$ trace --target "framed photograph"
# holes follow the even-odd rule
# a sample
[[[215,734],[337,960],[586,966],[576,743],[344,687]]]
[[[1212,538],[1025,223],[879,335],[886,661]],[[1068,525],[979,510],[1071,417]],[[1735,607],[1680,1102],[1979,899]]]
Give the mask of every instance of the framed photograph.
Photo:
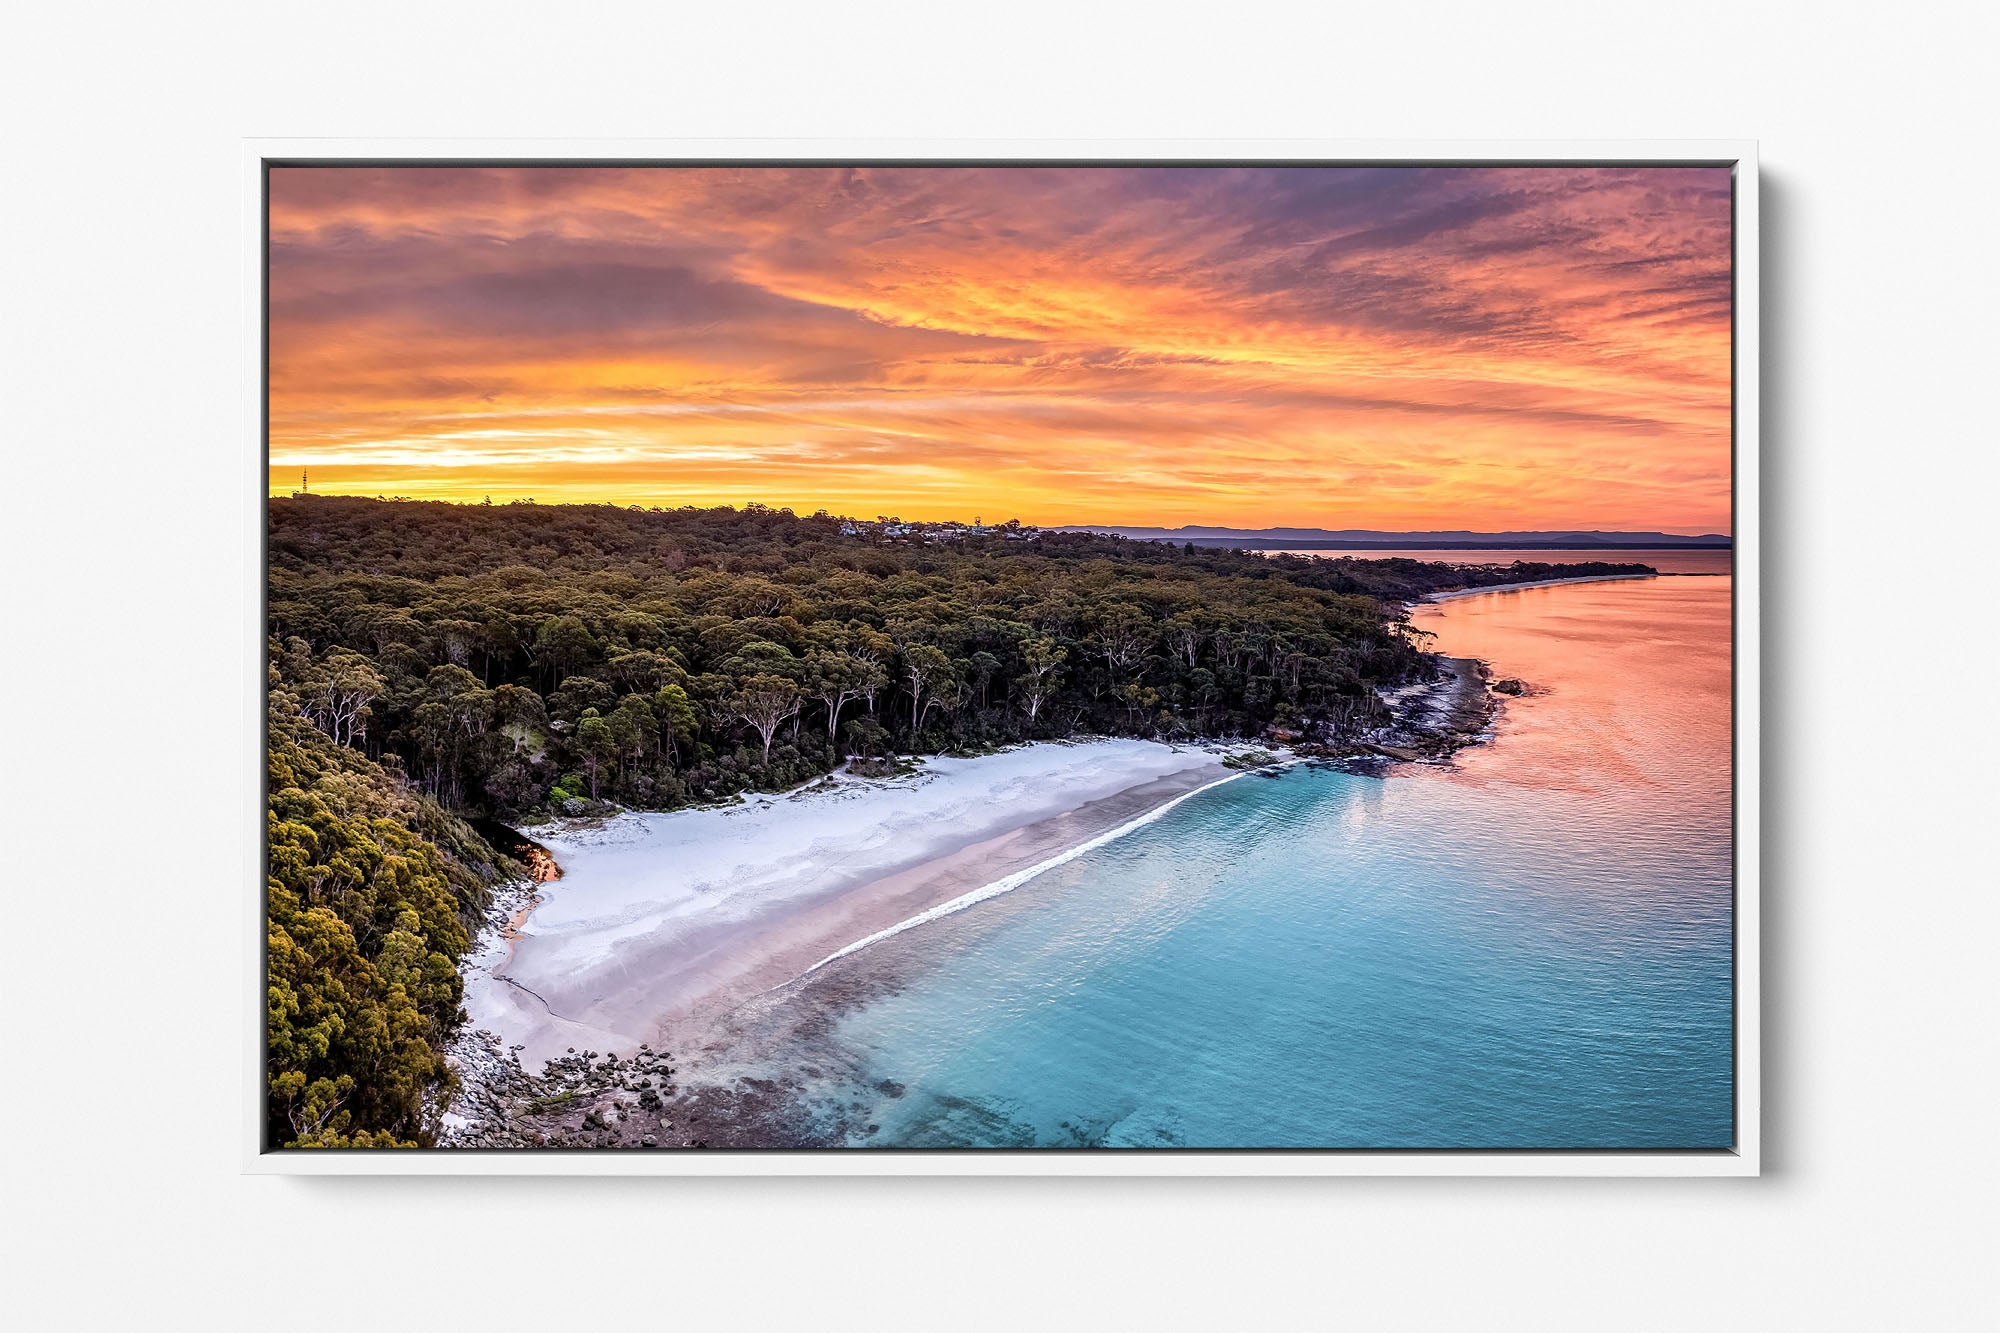
[[[1757,178],[1752,144],[253,142],[248,145],[248,478],[262,490],[248,720],[262,777],[254,893],[246,893],[247,1169],[262,1172],[1754,1175],[1758,1169]]]

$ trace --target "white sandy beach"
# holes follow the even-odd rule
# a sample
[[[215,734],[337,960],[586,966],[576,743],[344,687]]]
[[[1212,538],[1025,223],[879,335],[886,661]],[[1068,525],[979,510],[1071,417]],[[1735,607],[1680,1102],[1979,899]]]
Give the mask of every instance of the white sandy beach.
[[[569,1047],[619,1052],[664,1045],[755,994],[795,978],[850,945],[1066,853],[1228,773],[1217,749],[1132,740],[1036,744],[973,759],[928,758],[914,775],[876,780],[841,775],[792,794],[759,797],[729,809],[622,815],[597,825],[534,830],[564,867],[511,941],[489,931],[467,964],[465,1005],[473,1027],[494,1031],[532,1068]]]

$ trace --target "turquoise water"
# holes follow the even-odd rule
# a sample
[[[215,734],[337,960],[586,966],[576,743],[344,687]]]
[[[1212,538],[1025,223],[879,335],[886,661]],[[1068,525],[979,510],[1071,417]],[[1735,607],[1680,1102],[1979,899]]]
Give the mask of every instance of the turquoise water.
[[[1536,691],[1507,705],[1492,743],[1462,753],[1453,769],[1304,767],[1238,778],[1196,795],[1155,822],[976,908],[896,938],[927,961],[893,992],[845,1012],[834,1034],[887,1089],[861,1119],[856,1146],[1043,1146],[1445,1148],[1717,1148],[1732,1144],[1732,908],[1727,578],[1572,585],[1460,599],[1422,613],[1445,651],[1475,654]]]

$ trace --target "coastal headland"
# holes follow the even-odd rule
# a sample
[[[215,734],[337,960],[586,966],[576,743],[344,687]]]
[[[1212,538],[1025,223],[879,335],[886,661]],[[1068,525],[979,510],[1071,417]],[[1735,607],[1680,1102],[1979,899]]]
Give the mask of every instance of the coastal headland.
[[[1433,592],[1653,571],[1638,562],[1352,560],[1214,550],[1004,524],[908,523],[771,510],[456,505],[301,495],[270,503],[271,1025],[267,1140],[283,1146],[425,1146],[462,1141],[468,1118],[442,1108],[477,1098],[480,1031],[535,1105],[576,1107],[579,1087],[534,1087],[560,1061],[567,1082],[600,1078],[576,1064],[664,1049],[708,1058],[717,1019],[863,942],[918,922],[1105,835],[1274,748],[1300,759],[1441,759],[1487,727],[1492,697],[1478,668],[1433,653],[1409,609]],[[332,956],[315,942],[330,911],[353,944]],[[385,1053],[369,1033],[418,1033]],[[406,839],[378,827],[393,810]]]
[[[562,876],[502,898],[464,967],[469,1025],[453,1052],[463,1085],[447,1122],[447,1145],[695,1146],[703,1132],[729,1143],[729,1125],[768,1135],[781,1090],[736,1085],[745,1015],[781,989],[813,985],[821,966],[1025,884],[1041,873],[1151,820],[1193,793],[1268,766],[1328,757],[1321,747],[1095,738],[1030,744],[986,756],[913,760],[892,778],[839,773],[782,796],[761,796],[729,808],[558,821],[534,829]],[[1387,723],[1350,753],[1432,762],[1481,737],[1494,712],[1484,663],[1446,656],[1439,676],[1386,694]],[[644,1075],[664,1071],[667,1050],[681,1062],[676,1086]],[[715,1118],[706,1129],[674,1120],[693,1105]]]

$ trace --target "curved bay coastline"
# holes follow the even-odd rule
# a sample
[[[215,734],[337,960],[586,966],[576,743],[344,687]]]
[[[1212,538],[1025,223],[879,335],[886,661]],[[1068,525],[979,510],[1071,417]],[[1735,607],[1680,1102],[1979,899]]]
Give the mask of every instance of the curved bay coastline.
[[[906,989],[985,933],[1032,907],[1032,897],[1008,892],[1154,821],[1216,785],[1296,764],[1329,764],[1384,777],[1404,759],[1447,765],[1459,747],[1484,739],[1498,707],[1487,662],[1448,656],[1441,679],[1387,694],[1396,720],[1391,733],[1340,757],[1306,745],[1250,759],[1251,741],[1169,744],[1125,739],[1038,743],[975,759],[933,759],[894,779],[835,778],[735,808],[562,824],[535,831],[569,871],[563,882],[533,886],[495,904],[492,926],[466,963],[468,1030],[454,1053],[464,1087],[447,1120],[447,1143],[462,1146],[563,1145],[596,1146],[819,1147],[879,1141],[879,1109],[907,1092],[841,1035],[842,1018]],[[1437,603],[1630,576],[1500,586],[1433,596]],[[633,1075],[664,1070],[667,1049],[680,1061],[676,1082]],[[609,1071],[593,1077],[591,1062],[609,1056]]]

